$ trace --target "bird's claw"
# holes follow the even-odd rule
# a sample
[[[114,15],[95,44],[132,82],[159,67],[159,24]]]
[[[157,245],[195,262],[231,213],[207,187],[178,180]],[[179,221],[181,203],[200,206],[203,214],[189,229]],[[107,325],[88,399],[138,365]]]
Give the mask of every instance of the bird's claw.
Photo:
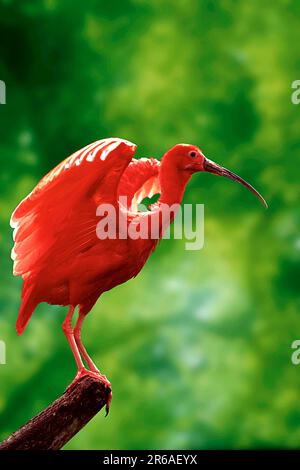
[[[83,377],[87,375],[95,378],[101,381],[104,385],[107,390],[108,388],[108,393],[107,400],[105,408],[106,413],[105,415],[106,417],[109,413],[111,400],[112,400],[112,395],[111,384],[105,375],[101,374],[100,371],[92,371],[84,368],[78,370],[76,375],[74,379],[71,384],[67,387],[66,391],[67,391],[79,380]]]
[[[99,378],[100,378],[102,382],[108,390],[108,395],[106,404],[105,409],[106,412],[105,417],[109,414],[111,399],[112,401],[112,395],[111,384],[105,375],[99,373]]]
[[[67,388],[66,390],[68,390],[78,381],[85,376],[88,376],[86,375],[93,377],[97,379],[99,379],[99,375],[102,375],[84,368],[81,369],[78,369],[78,370],[74,379],[71,383]]]

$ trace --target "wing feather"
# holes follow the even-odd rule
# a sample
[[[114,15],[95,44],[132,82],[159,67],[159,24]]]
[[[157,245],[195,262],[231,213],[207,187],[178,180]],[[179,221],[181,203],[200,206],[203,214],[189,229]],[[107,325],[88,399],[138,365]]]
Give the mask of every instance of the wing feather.
[[[11,216],[11,225],[14,229],[14,239],[15,243],[12,253],[15,275],[22,275],[24,279],[32,273],[49,268],[53,264],[68,263],[68,257],[75,256],[95,242],[96,232],[96,226],[99,220],[96,216],[96,208],[100,201],[116,203],[118,183],[124,171],[132,159],[136,149],[135,145],[128,141],[116,138],[98,140],[76,152],[62,162],[45,176],[32,191],[17,207]]]

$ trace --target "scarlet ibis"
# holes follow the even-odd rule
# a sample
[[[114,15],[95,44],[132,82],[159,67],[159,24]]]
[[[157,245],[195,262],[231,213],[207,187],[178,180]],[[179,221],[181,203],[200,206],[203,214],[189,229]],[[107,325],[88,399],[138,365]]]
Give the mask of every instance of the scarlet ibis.
[[[73,353],[78,370],[74,381],[87,374],[96,375],[110,387],[106,377],[102,375],[88,354],[81,340],[81,329],[84,319],[102,293],[136,276],[156,246],[159,238],[135,239],[118,237],[111,239],[99,239],[96,232],[98,222],[97,209],[101,204],[112,204],[118,214],[126,215],[127,224],[133,221],[138,225],[146,216],[149,220],[166,206],[181,202],[186,185],[195,172],[208,172],[237,181],[254,193],[267,206],[265,200],[251,185],[235,174],[206,158],[198,146],[178,143],[164,154],[161,162],[153,158],[133,159],[137,145],[123,139],[110,138],[97,141],[74,153],[48,173],[14,211],[11,218],[11,225],[14,229],[14,247],[11,254],[14,264],[13,274],[23,277],[22,300],[16,326],[18,336],[22,333],[37,305],[42,302],[70,307],[62,327]],[[149,212],[139,212],[137,208],[141,200],[156,193],[160,194],[159,200]],[[71,323],[74,311],[78,305],[78,316],[74,329]],[[127,196],[127,205],[121,203],[121,196]]]

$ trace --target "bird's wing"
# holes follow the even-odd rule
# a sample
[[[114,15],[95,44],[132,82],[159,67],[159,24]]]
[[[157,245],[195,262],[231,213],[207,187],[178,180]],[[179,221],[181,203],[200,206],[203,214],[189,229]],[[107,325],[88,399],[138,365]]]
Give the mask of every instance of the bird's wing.
[[[120,178],[132,159],[137,146],[123,139],[113,138],[97,141],[74,153],[56,167],[42,179],[34,189],[17,207],[11,217],[11,225],[14,229],[14,238],[15,244],[11,254],[14,261],[14,274],[26,277],[42,266],[48,267],[51,260],[68,263],[68,256],[74,256],[87,248],[96,235],[96,225],[100,218],[96,219],[96,208],[102,202],[115,204],[117,200],[117,190]]]
[[[153,158],[142,158],[140,159],[133,159],[123,173],[118,189],[118,196],[121,204],[131,211],[137,211],[138,204],[146,197],[150,198],[154,195],[160,193],[160,185],[159,178],[160,162]]]

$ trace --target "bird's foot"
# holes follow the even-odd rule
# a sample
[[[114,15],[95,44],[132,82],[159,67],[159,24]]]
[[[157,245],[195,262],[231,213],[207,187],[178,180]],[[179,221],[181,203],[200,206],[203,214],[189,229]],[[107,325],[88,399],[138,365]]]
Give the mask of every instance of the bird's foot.
[[[108,390],[108,395],[106,405],[106,416],[108,415],[112,398],[112,394],[111,385],[105,375],[101,374],[99,370],[97,369],[93,370],[89,370],[85,368],[80,368],[82,369],[78,369],[77,373],[74,379],[71,384],[67,387],[66,391],[67,391],[79,380],[83,377],[88,375],[89,376],[93,377],[102,382]]]
[[[107,416],[109,412],[111,400],[112,400],[112,395],[111,384],[105,375],[100,373],[100,372],[97,368],[97,371],[90,371],[98,377],[108,390],[108,395],[105,409],[106,411],[105,417],[106,416]]]

